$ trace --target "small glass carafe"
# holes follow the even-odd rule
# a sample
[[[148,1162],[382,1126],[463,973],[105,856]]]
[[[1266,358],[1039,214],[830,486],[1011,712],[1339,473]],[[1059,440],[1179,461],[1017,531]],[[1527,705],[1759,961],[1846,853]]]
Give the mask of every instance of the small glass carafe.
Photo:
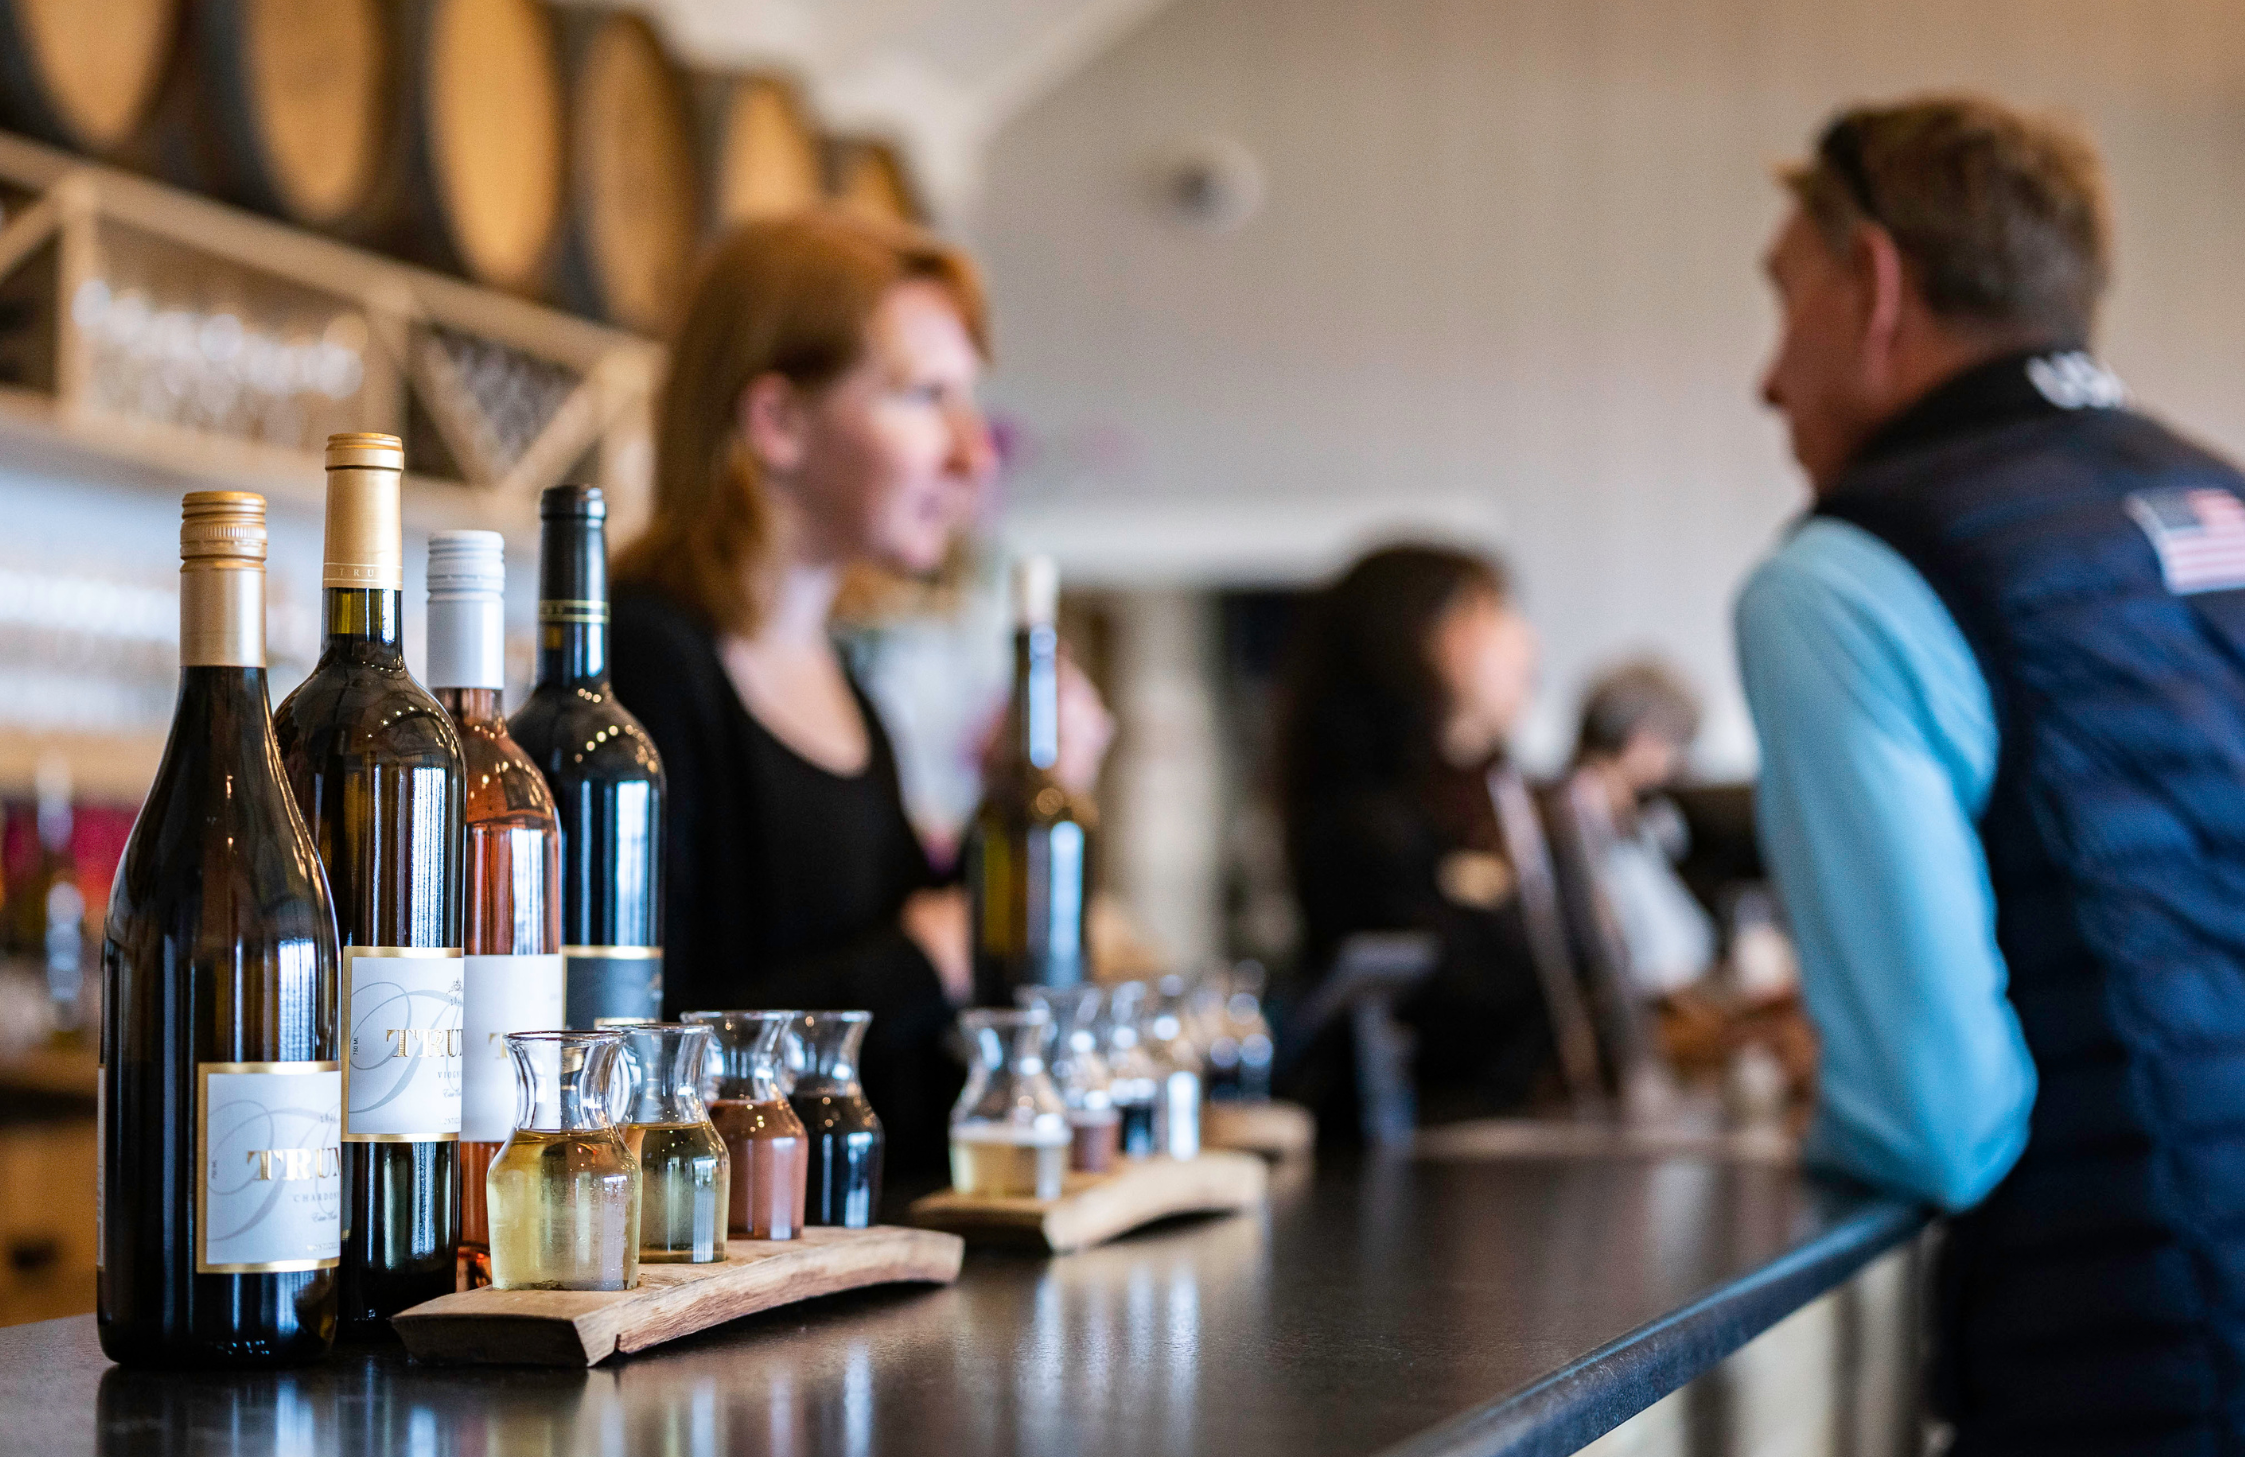
[[[501,1289],[626,1290],[638,1285],[640,1186],[638,1163],[614,1121],[610,1105],[615,1061],[623,1036],[617,1031],[538,1031],[506,1035],[518,1082],[517,1125],[485,1174],[491,1233],[492,1284]]]
[[[1110,1097],[1118,1113],[1120,1149],[1126,1158],[1146,1158],[1162,1151],[1159,1111],[1162,1099],[1164,1072],[1143,1044],[1141,1019],[1147,988],[1143,982],[1132,981],[1115,986],[1108,995],[1108,1013],[1104,1024],[1103,1055],[1110,1073]]]
[[[1210,977],[1211,989],[1221,1000],[1213,1006],[1206,1035],[1198,1039],[1206,1050],[1207,1097],[1213,1102],[1264,1102],[1270,1099],[1274,1040],[1260,1001],[1266,977],[1260,962],[1243,961],[1227,973]]]
[[[1015,992],[1017,1003],[1025,1007],[1044,1006],[1053,1017],[1055,1029],[1049,1070],[1064,1099],[1072,1137],[1070,1168],[1078,1172],[1097,1174],[1112,1171],[1120,1152],[1120,1116],[1112,1097],[1111,1076],[1099,1049],[1096,1025],[1103,994],[1096,985],[1070,988],[1023,987]]]
[[[1161,979],[1161,999],[1141,1030],[1141,1038],[1159,1071],[1160,1085],[1157,1126],[1159,1150],[1177,1160],[1191,1159],[1199,1155],[1204,1063],[1202,1053],[1192,1037],[1186,1020],[1189,1006],[1185,978],[1172,974]]]
[[[1046,1069],[1045,1054],[1054,1030],[1051,1016],[1042,1006],[1023,1009],[972,1009],[961,1013],[958,1021],[973,1054],[967,1083],[950,1116],[950,1151],[953,1187],[960,1195],[1056,1200],[1062,1192],[1072,1138],[1063,1097]]]
[[[877,1219],[885,1143],[884,1130],[858,1079],[859,1051],[873,1014],[866,1011],[821,1011],[798,1014],[788,1031],[787,1064],[793,1078],[789,1099],[808,1140],[807,1202],[806,1223],[864,1229]]]
[[[786,1033],[798,1014],[793,1011],[690,1011],[684,1022],[709,1027],[714,1039],[702,1081],[710,1118],[729,1149],[731,1172],[729,1225],[732,1238],[792,1239],[804,1226],[808,1165],[807,1134],[789,1102],[783,1058]]]
[[[728,1151],[711,1120],[701,1095],[701,1069],[713,1037],[708,1026],[650,1022],[621,1025],[622,1132],[641,1169],[640,1260],[661,1263],[711,1263],[724,1261],[730,1204]]]

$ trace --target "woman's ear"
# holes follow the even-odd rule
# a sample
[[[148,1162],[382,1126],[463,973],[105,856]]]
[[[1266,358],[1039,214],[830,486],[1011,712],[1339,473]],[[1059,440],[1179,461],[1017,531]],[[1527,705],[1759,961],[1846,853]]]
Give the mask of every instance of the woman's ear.
[[[793,382],[776,372],[767,372],[752,379],[741,394],[738,405],[737,429],[741,440],[761,470],[769,476],[785,476],[798,470],[807,451],[808,414],[803,393]]]

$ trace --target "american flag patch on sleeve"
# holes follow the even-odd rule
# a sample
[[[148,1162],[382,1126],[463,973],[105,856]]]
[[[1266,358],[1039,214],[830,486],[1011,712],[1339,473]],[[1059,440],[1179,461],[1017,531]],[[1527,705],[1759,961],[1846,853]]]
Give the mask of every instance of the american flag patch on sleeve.
[[[2130,494],[2125,501],[2126,510],[2147,535],[2159,559],[2165,584],[2172,593],[2182,595],[2245,588],[2245,504],[2232,491],[2217,487],[2171,487]]]

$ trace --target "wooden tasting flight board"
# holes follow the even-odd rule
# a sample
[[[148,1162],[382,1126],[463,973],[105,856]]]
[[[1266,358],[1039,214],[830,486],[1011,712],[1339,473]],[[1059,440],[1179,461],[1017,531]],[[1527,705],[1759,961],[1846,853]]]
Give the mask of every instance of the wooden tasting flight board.
[[[965,1247],[958,1237],[922,1229],[876,1226],[864,1229],[809,1227],[792,1241],[731,1240],[723,1264],[641,1264],[638,1288],[614,1292],[481,1289],[447,1295],[401,1312],[391,1320],[413,1357],[437,1363],[586,1366],[695,1333],[748,1314],[863,1286],[897,1282],[951,1283],[958,1275]]]
[[[1059,1199],[969,1197],[947,1190],[914,1201],[909,1214],[916,1224],[955,1232],[977,1243],[1027,1244],[1062,1254],[1100,1243],[1160,1219],[1183,1214],[1234,1212],[1261,1205],[1267,1195],[1268,1171],[1262,1157],[1238,1152],[1205,1150],[1195,1159],[1179,1161],[1163,1157],[1125,1162],[1117,1172],[1102,1175],[1070,1174]]]

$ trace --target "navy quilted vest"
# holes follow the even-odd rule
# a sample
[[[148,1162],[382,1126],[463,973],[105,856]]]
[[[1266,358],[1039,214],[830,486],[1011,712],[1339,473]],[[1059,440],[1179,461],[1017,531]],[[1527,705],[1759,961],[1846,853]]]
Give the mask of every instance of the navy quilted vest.
[[[1986,366],[1940,390],[1875,441],[1817,509],[1876,534],[1911,562],[1945,602],[1975,654],[1993,693],[2002,742],[1997,777],[1980,828],[1996,892],[1997,936],[2040,1085],[2024,1157],[1983,1204],[1953,1221],[1940,1279],[1938,1404],[1958,1429],[1957,1453],[2245,1453],[2245,911],[2245,590],[2170,591],[2145,512],[2204,488],[2245,496],[2239,473],[2151,420],[2122,408],[2061,408],[2032,386],[2024,356]],[[2222,567],[2222,534],[2175,543],[2174,568]]]

